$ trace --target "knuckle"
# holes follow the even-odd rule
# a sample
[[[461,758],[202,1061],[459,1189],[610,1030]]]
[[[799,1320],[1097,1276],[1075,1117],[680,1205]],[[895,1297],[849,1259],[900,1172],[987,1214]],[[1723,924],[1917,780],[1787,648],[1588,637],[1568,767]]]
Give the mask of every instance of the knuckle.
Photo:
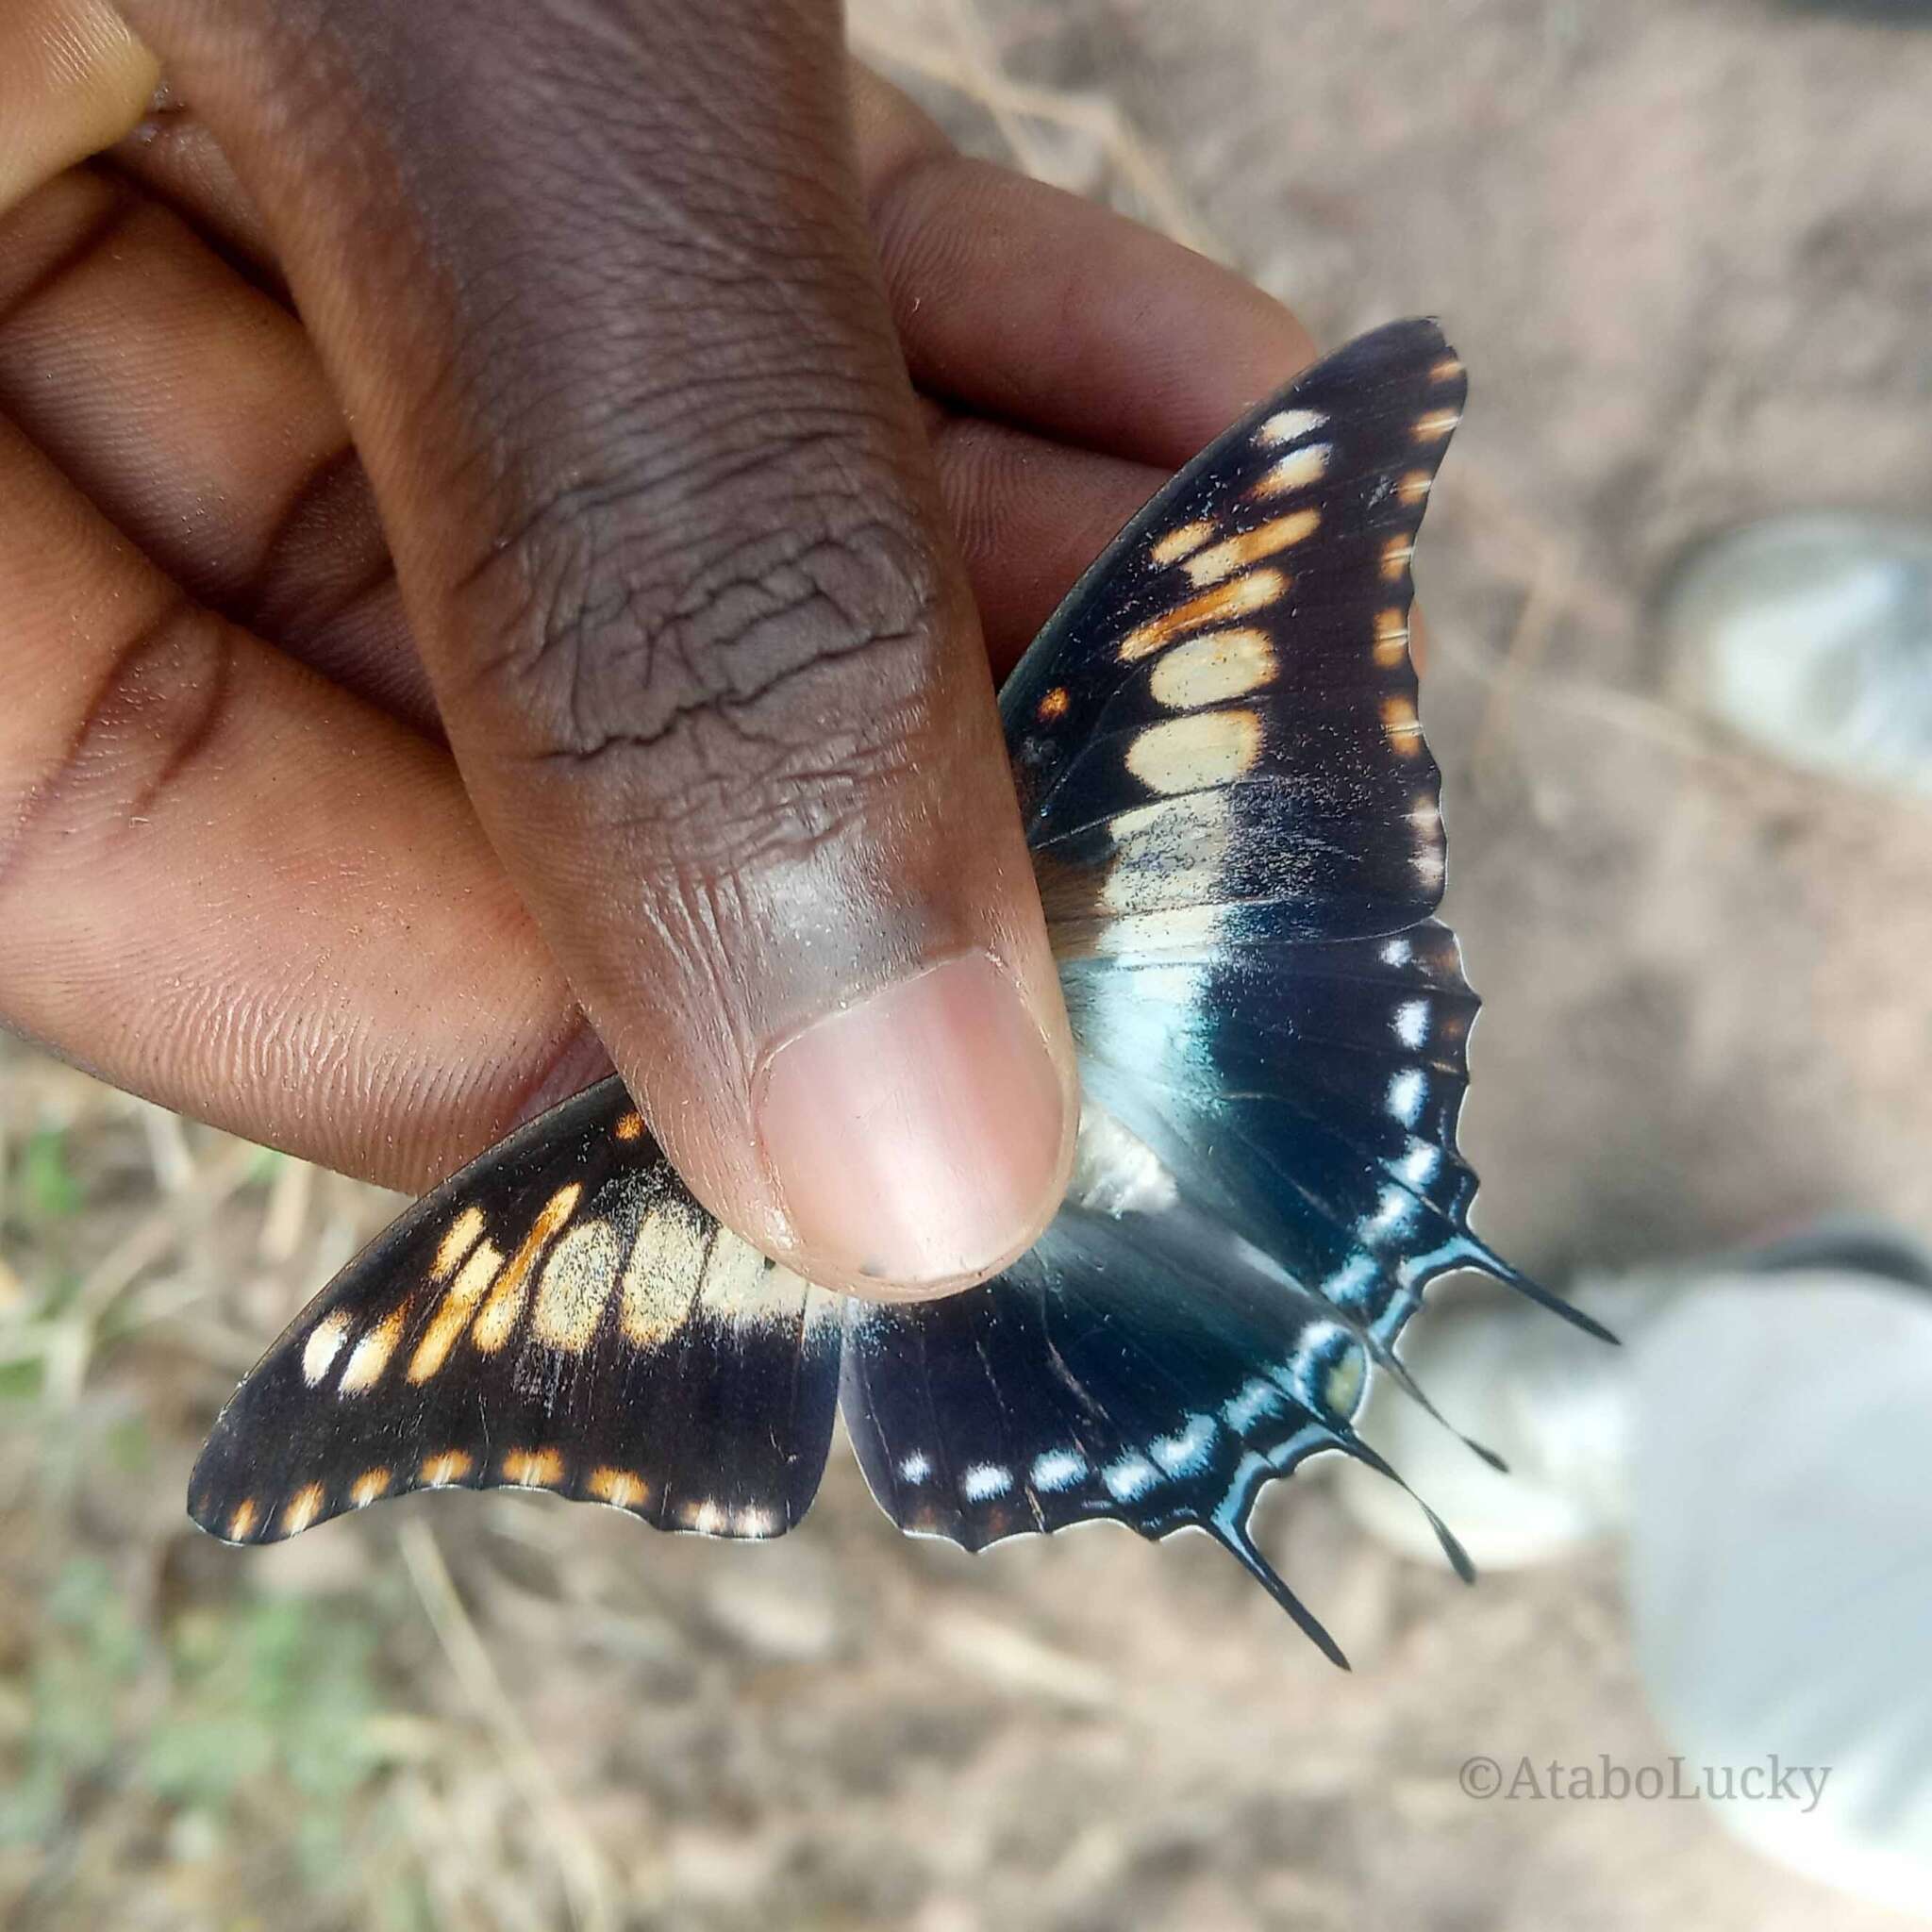
[[[94,841],[143,827],[218,743],[235,697],[236,635],[228,625],[208,609],[178,600],[169,603],[107,654],[92,688],[74,707],[57,747],[33,770],[14,774],[18,789],[10,835],[0,842],[0,885],[9,883],[22,858],[40,850],[42,837],[77,860],[83,856],[70,835],[84,828],[86,852],[98,850]]]
[[[508,573],[515,588],[506,604],[494,587],[488,630],[501,641],[481,670],[489,702],[517,759],[568,783],[577,808],[646,838],[667,862],[711,869],[824,841],[858,818],[930,736],[935,687],[958,593],[915,521],[847,489],[778,491],[743,515],[694,496],[664,512],[648,495],[580,486],[550,495],[488,568]]]

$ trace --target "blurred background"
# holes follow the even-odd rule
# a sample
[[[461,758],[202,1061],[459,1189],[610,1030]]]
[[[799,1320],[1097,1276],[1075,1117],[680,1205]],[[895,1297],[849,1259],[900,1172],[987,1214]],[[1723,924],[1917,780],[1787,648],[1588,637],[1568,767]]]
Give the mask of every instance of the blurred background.
[[[1157,1549],[1111,1529],[970,1557],[893,1532],[840,1447],[805,1531],[754,1549],[650,1536],[609,1513],[458,1492],[238,1558],[185,1523],[186,1471],[217,1406],[297,1305],[394,1210],[393,1199],[171,1118],[8,1044],[0,1074],[0,1919],[14,1928],[1576,1928],[1901,1925],[1759,1858],[1699,1803],[1473,1801],[1457,1779],[1468,1757],[1658,1764],[1673,1747],[1644,1700],[1613,1547],[1461,1586],[1362,1533],[1319,1472],[1278,1490],[1257,1520],[1271,1552],[1353,1656],[1354,1676],[1334,1673],[1218,1551],[1191,1538]],[[1440,313],[1472,372],[1472,398],[1416,565],[1430,626],[1424,723],[1445,774],[1453,920],[1486,1002],[1465,1127],[1488,1240],[1545,1279],[1727,1248],[1826,1211],[1866,1211],[1932,1233],[1932,804],[1788,767],[1677,702],[1657,598],[1696,539],[1771,511],[1823,506],[1924,513],[1932,501],[1932,40],[1908,7],[1805,8],[1760,0],[1375,0],[1308,9],[1260,0],[853,0],[854,42],[974,149],[1108,201],[1251,273],[1330,342],[1401,313]]]

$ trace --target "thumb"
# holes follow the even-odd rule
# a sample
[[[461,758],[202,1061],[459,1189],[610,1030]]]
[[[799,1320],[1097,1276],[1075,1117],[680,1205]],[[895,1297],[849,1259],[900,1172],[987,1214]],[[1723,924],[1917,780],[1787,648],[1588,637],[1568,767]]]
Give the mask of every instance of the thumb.
[[[347,406],[452,746],[486,828],[668,1153],[703,1201],[758,1246],[815,1281],[865,1292],[936,1292],[986,1275],[1030,1243],[1058,1202],[1077,1112],[1072,1051],[972,604],[949,543],[863,220],[850,131],[839,8],[824,0],[129,0],[125,11],[217,135],[272,229],[293,293]]]

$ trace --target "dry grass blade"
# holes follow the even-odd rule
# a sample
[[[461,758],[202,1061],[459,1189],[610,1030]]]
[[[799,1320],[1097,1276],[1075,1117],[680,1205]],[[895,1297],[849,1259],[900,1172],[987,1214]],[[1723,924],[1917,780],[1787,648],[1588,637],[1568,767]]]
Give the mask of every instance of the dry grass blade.
[[[1053,180],[1057,170],[1028,124],[1043,122],[1091,140],[1128,188],[1148,222],[1182,244],[1219,258],[1219,254],[1169,170],[1110,97],[1081,94],[1013,81],[1000,70],[970,0],[948,0],[953,49],[941,48],[861,12],[853,19],[851,38],[858,52],[876,65],[896,68],[950,89],[981,107],[991,119],[1018,162],[1028,174]]]
[[[495,1738],[508,1771],[535,1817],[541,1821],[577,1932],[611,1932],[616,1924],[610,1875],[593,1839],[575,1815],[565,1792],[506,1690],[486,1644],[464,1607],[433,1533],[421,1522],[409,1522],[398,1533],[402,1553],[430,1622],[462,1688]]]

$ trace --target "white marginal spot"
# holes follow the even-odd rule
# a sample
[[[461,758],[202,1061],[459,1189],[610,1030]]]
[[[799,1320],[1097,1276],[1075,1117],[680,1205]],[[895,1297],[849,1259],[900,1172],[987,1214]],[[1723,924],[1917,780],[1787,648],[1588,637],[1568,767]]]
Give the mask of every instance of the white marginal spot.
[[[924,1451],[917,1451],[904,1457],[898,1465],[897,1474],[902,1482],[916,1486],[924,1483],[931,1476],[932,1465],[929,1457]]]
[[[1391,1076],[1386,1096],[1388,1111],[1405,1126],[1413,1128],[1421,1117],[1426,1094],[1426,1081],[1422,1070],[1409,1066]]]
[[[1223,1407],[1222,1414],[1226,1425],[1242,1435],[1257,1422],[1278,1413],[1284,1406],[1283,1392],[1274,1382],[1260,1377],[1250,1378]]]
[[[1358,1231],[1365,1240],[1401,1226],[1413,1217],[1418,1205],[1405,1189],[1391,1185],[1381,1190],[1375,1212],[1357,1221]]]
[[[1075,1450],[1058,1448],[1044,1452],[1035,1459],[1030,1472],[1031,1486],[1037,1490],[1057,1492],[1072,1488],[1084,1481],[1090,1473],[1090,1466],[1085,1457]]]
[[[317,1324],[305,1343],[302,1357],[303,1374],[308,1386],[314,1388],[324,1378],[345,1341],[350,1324],[347,1314],[338,1309]]]
[[[1158,1439],[1149,1445],[1152,1457],[1171,1476],[1199,1471],[1208,1462],[1215,1433],[1213,1420],[1205,1413],[1191,1416],[1185,1429],[1178,1435]]]
[[[1102,1470],[1102,1480],[1110,1494],[1118,1501],[1124,1503],[1136,1500],[1159,1484],[1160,1473],[1148,1458],[1138,1454],[1130,1453]]]
[[[730,1515],[723,1505],[714,1499],[707,1499],[685,1512],[685,1525],[695,1533],[722,1538],[729,1533],[731,1522]]]
[[[1412,957],[1412,946],[1407,939],[1397,937],[1387,941],[1379,950],[1379,957],[1383,963],[1392,966],[1402,966],[1409,963]]]
[[[1356,1255],[1324,1281],[1319,1291],[1325,1299],[1339,1306],[1345,1306],[1377,1279],[1379,1272],[1375,1261],[1368,1256]]]
[[[732,1535],[748,1540],[768,1540],[783,1533],[785,1525],[779,1512],[755,1506],[744,1506],[730,1514],[729,1521]]]
[[[981,1463],[969,1466],[961,1472],[959,1485],[962,1495],[971,1503],[985,1502],[1008,1492],[1012,1488],[1012,1474],[1006,1466]]]
[[[1279,410],[1264,420],[1255,431],[1255,441],[1266,448],[1279,447],[1311,435],[1325,425],[1327,419],[1324,412],[1304,408]]]
[[[1429,1015],[1427,1002],[1419,999],[1406,1002],[1396,1009],[1392,1024],[1394,1032],[1402,1044],[1411,1050],[1421,1049],[1427,1036]]]
[[[1440,1149],[1428,1142],[1418,1142],[1409,1152],[1402,1163],[1401,1171],[1406,1180],[1414,1185],[1423,1186],[1432,1180],[1441,1166],[1441,1155]]]

